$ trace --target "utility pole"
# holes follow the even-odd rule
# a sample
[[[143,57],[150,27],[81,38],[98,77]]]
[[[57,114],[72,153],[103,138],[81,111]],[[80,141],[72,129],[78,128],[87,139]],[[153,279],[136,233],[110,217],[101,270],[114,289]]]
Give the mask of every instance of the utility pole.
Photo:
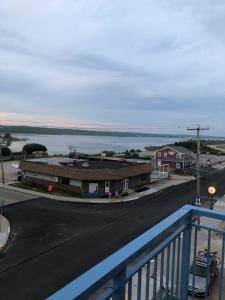
[[[200,154],[200,131],[210,130],[208,129],[210,128],[201,128],[198,124],[196,128],[187,128],[187,130],[194,131],[196,131],[197,137],[197,150],[196,167],[196,200],[195,204],[198,206],[201,206],[200,191],[200,166],[199,162]]]
[[[2,147],[0,144],[0,149],[1,161],[1,165],[2,179],[2,183],[5,184],[4,168],[3,163],[3,156],[2,151]]]

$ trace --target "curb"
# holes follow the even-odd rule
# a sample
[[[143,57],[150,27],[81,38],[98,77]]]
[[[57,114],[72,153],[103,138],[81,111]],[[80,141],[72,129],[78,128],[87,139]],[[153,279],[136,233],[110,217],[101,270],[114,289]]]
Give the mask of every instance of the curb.
[[[0,252],[3,251],[4,248],[7,243],[10,233],[11,228],[10,225],[10,224],[7,218],[3,216],[2,215],[2,219],[7,223],[6,227],[7,225],[7,231],[1,233],[0,231],[0,234],[6,235],[5,236],[3,241],[0,240],[1,244],[0,242]]]
[[[27,189],[19,188],[7,185],[0,184],[0,187],[9,190],[16,191],[21,193],[28,194],[32,195],[36,197],[41,197],[48,198],[54,200],[69,202],[84,203],[111,203],[118,202],[113,198],[109,199],[95,198],[97,199],[89,198],[77,198],[60,196],[49,194],[33,191]],[[139,199],[141,197],[129,198],[129,195],[127,199],[126,198],[126,197],[120,199],[123,201],[117,201],[119,202],[130,201]]]
[[[187,181],[183,181],[177,184],[169,184],[164,186],[160,188],[160,183],[156,183],[156,186],[154,186],[149,189],[149,194],[145,191],[121,198],[117,199],[111,198],[112,199],[92,198],[79,198],[59,196],[50,194],[33,191],[27,189],[19,188],[7,185],[0,184],[0,187],[10,190],[15,191],[26,194],[33,195],[35,199],[36,198],[40,197],[47,198],[54,200],[68,202],[81,203],[104,204],[109,203],[109,204],[125,202],[134,201],[139,199],[142,197],[153,194],[166,189],[172,186],[178,186],[185,183],[192,181],[193,180],[189,178]],[[161,182],[165,184],[165,181]]]

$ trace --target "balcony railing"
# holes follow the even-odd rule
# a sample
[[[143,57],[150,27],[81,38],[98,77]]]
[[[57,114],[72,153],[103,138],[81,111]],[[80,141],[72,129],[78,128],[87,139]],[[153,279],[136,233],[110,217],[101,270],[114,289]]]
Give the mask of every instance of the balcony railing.
[[[201,296],[207,299],[217,299],[221,300],[225,299],[224,257],[225,245],[225,214],[223,213],[201,208],[186,205],[150,229],[76,279],[54,294],[48,299],[55,300],[67,299],[130,300],[140,300],[159,299],[176,300],[195,299],[196,296]],[[217,250],[217,255],[211,252]]]

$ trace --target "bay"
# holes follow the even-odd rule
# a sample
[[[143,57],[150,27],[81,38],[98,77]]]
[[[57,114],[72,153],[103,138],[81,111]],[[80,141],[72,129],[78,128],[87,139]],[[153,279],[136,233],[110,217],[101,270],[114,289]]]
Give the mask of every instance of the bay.
[[[91,154],[98,153],[102,151],[112,151],[121,152],[132,149],[136,149],[145,150],[144,147],[149,145],[154,146],[162,145],[172,143],[176,141],[180,141],[185,140],[185,138],[177,137],[122,137],[110,136],[76,135],[51,135],[29,134],[13,134],[13,136],[20,138],[25,138],[29,140],[25,141],[16,141],[11,143],[10,147],[13,152],[21,151],[23,146],[28,143],[38,143],[42,144],[46,146],[50,155],[59,154],[69,154],[68,145],[74,145],[79,152]]]

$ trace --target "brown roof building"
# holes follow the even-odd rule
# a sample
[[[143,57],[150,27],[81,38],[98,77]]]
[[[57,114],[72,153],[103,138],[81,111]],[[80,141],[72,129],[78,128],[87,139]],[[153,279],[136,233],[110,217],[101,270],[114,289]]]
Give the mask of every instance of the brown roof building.
[[[84,196],[107,196],[110,191],[112,195],[116,192],[121,192],[128,189],[134,189],[150,183],[150,176],[151,168],[149,163],[141,163],[102,159],[90,158],[87,159],[56,161],[39,159],[31,160],[22,160],[19,167],[23,174],[23,179],[26,183],[34,185],[47,186],[50,184],[56,188],[66,190],[77,192]]]

